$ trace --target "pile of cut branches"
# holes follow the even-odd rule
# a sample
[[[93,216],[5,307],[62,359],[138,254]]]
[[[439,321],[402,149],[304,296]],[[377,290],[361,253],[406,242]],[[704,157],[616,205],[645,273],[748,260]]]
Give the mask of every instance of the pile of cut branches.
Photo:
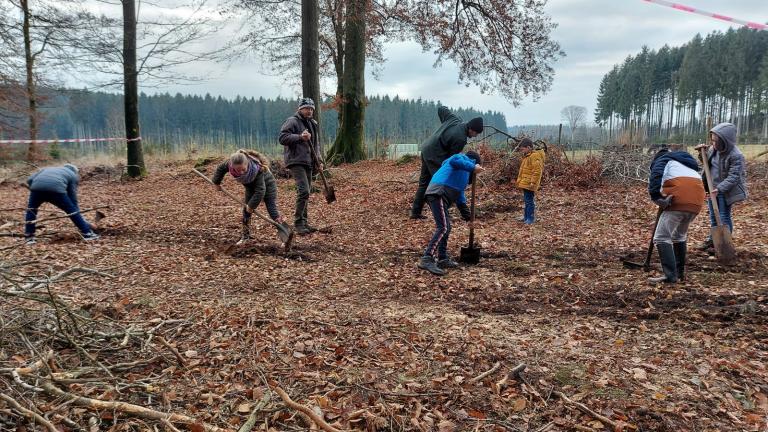
[[[47,272],[39,262],[2,262],[0,266],[0,410],[6,415],[0,416],[0,430],[28,423],[53,432],[59,428],[100,430],[104,425],[116,423],[118,416],[129,417],[141,429],[149,428],[150,423],[165,425],[173,431],[173,424],[199,425],[204,430],[221,430],[189,416],[147,408],[155,393],[165,384],[167,368],[177,362],[183,364],[185,360],[166,338],[188,324],[182,320],[155,320],[124,325],[108,317],[109,313],[96,305],[75,308],[71,300],[55,292],[57,284],[92,278],[111,278],[109,274],[95,269],[76,267],[53,273]]]
[[[630,149],[619,146],[608,146],[603,149],[601,157],[602,165],[602,176],[619,183],[646,182],[649,175],[650,163],[653,157],[653,153],[645,151],[641,148],[632,148]]]
[[[561,187],[591,188],[600,183],[603,166],[598,158],[591,157],[582,162],[575,163],[567,159],[561,148],[548,144],[543,176],[542,184],[554,184]],[[482,144],[477,148],[483,160],[483,164],[488,170],[489,175],[484,175],[484,177],[493,179],[496,184],[515,185],[522,157],[521,153],[512,151],[508,148],[496,150],[487,145]]]

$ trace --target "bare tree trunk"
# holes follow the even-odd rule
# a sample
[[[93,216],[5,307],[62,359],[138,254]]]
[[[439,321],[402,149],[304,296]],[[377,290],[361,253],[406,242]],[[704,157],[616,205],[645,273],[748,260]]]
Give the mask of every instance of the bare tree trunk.
[[[30,13],[28,0],[20,0],[23,16],[23,31],[25,55],[26,77],[26,88],[28,103],[29,140],[37,140],[37,108],[36,89],[34,77],[34,55],[32,54],[30,30]],[[40,157],[38,148],[36,143],[32,142],[28,148],[27,159],[31,161],[37,160]]]
[[[138,77],[136,48],[137,28],[137,21],[135,5],[135,0],[122,0],[124,26],[123,54],[124,70],[124,102],[126,135],[128,139],[127,146],[127,172],[130,177],[142,177],[146,172],[141,139],[135,140],[140,137],[138,92]]]
[[[366,155],[364,144],[364,125],[365,103],[364,76],[365,66],[366,24],[365,19],[367,7],[369,0],[350,0],[347,5],[345,37],[345,48],[343,88],[341,110],[342,115],[338,133],[334,144],[329,153],[328,159],[333,163],[350,163],[365,159]]]
[[[302,44],[301,54],[302,60],[302,84],[303,96],[310,97],[315,101],[316,107],[314,113],[315,120],[320,121],[320,112],[321,108],[320,93],[319,66],[319,13],[318,0],[302,0],[302,32],[301,36]]]
[[[344,8],[341,6],[345,4],[343,1],[339,1],[335,9],[336,12],[333,21],[337,56],[334,63],[337,81],[336,98],[342,98],[343,90],[345,52],[344,41],[344,32],[346,29],[344,21]],[[339,105],[337,109],[337,121],[338,125],[342,125],[343,115],[342,109]]]

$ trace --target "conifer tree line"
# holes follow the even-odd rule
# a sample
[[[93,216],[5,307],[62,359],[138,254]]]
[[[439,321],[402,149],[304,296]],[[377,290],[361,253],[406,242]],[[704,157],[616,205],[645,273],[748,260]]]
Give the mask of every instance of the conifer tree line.
[[[257,148],[273,154],[280,149],[277,139],[281,125],[296,109],[296,100],[279,97],[275,99],[237,97],[232,99],[207,95],[158,94],[150,95],[142,93],[139,98],[143,140],[149,148],[173,152],[195,147],[201,150],[244,147]],[[117,94],[79,90],[63,90],[46,93],[46,105],[42,108],[40,138],[81,138],[122,136],[123,130],[122,96]],[[440,102],[408,99],[386,96],[372,96],[367,99],[365,126],[367,144],[372,149],[379,143],[381,149],[385,143],[420,143],[439,123],[436,110]],[[459,108],[454,112],[466,119],[482,115],[486,123],[503,130],[507,128],[504,114],[497,112],[482,112],[469,108]],[[324,134],[321,138],[327,145],[334,140],[337,127],[336,115],[327,115],[324,119]],[[23,133],[18,137],[7,129],[2,138],[24,138]],[[86,148],[91,145],[62,147],[79,147]]]
[[[689,142],[701,138],[706,126],[706,117],[711,115],[715,123],[727,121],[736,125],[742,141],[757,142],[768,140],[768,37],[768,32],[743,29],[714,32],[704,37],[697,35],[685,45],[678,47],[665,46],[658,50],[643,48],[639,54],[628,57],[603,77],[600,85],[594,121],[606,128],[609,136],[615,141],[618,133],[629,132],[639,141],[645,139],[655,142]]]

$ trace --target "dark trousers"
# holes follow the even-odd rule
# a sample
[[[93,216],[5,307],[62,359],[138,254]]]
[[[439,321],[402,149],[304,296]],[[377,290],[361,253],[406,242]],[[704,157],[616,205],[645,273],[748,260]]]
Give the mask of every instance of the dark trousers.
[[[299,226],[306,226],[308,222],[308,203],[310,194],[312,178],[312,167],[305,165],[293,165],[289,167],[295,182],[297,191],[296,200],[296,205],[294,217],[294,225]]]
[[[425,160],[422,155],[421,160],[421,168],[418,187],[417,191],[412,204],[411,215],[421,215],[425,201],[425,194],[429,184],[433,176],[440,167]]]
[[[38,210],[41,205],[46,202],[50,203],[62,210],[67,214],[76,213],[69,217],[83,235],[92,232],[91,227],[84,219],[80,213],[78,207],[70,198],[67,194],[54,192],[40,191],[31,191],[30,194],[25,219],[25,234],[28,238],[34,236],[36,228],[36,224],[30,222],[37,219]]]
[[[436,226],[436,229],[424,253],[424,256],[435,256],[437,251],[437,259],[443,259],[447,257],[447,244],[451,229],[451,224],[448,212],[449,206],[444,198],[440,196],[428,195],[426,199],[432,211]]]
[[[529,224],[533,224],[535,221],[535,192],[524,189],[523,192],[524,201],[525,205],[524,210],[524,223]]]
[[[279,213],[276,202],[277,196],[277,192],[275,188],[266,187],[265,194],[263,200],[267,211],[271,219],[275,221],[279,218]],[[255,187],[245,185],[245,202],[249,203],[255,192]],[[247,212],[243,208],[243,219],[242,223],[246,225],[249,224],[252,215]]]

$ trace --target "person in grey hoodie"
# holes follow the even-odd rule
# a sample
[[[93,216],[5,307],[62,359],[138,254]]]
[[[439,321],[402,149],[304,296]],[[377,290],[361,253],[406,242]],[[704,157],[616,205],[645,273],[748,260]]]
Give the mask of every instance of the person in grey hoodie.
[[[78,203],[77,192],[79,181],[78,168],[70,163],[60,167],[47,167],[36,172],[26,181],[30,190],[30,194],[25,217],[25,240],[27,244],[35,244],[36,221],[39,207],[46,202],[51,203],[65,212],[80,231],[85,241],[97,240],[100,236],[93,231],[91,226],[81,215]]]
[[[737,203],[746,200],[748,196],[746,177],[746,162],[743,154],[736,145],[736,127],[730,123],[721,123],[710,129],[710,144],[702,144],[695,147],[697,151],[703,148],[707,148],[707,160],[701,162],[709,164],[714,189],[710,191],[704,175],[704,186],[708,194],[707,202],[709,209],[711,226],[715,226],[716,222],[711,201],[716,198],[718,206],[721,223],[727,225],[733,232],[732,206]],[[710,236],[700,245],[700,249],[705,250],[712,248],[713,244]]]
[[[282,126],[279,137],[280,144],[284,146],[284,164],[291,172],[296,184],[297,193],[294,220],[295,230],[300,235],[305,235],[317,230],[308,224],[308,203],[310,194],[313,169],[320,170],[324,169],[320,160],[316,160],[315,155],[322,155],[322,147],[319,141],[319,125],[313,118],[315,107],[314,101],[310,98],[302,98],[296,113],[287,119]]]

